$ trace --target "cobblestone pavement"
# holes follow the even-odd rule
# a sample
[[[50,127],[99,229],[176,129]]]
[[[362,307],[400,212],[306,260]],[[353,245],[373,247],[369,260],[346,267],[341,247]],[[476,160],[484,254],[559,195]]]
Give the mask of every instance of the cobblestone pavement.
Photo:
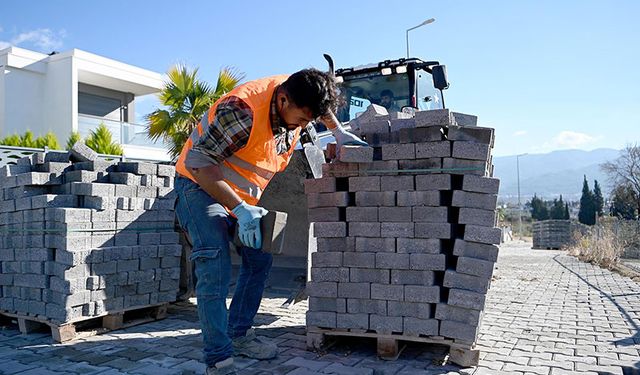
[[[291,309],[280,308],[286,298],[266,297],[257,318],[257,332],[278,343],[281,352],[276,360],[259,361],[236,358],[241,374],[281,374],[302,375],[325,374],[560,374],[588,373],[593,374],[632,374],[640,372],[640,284],[602,269],[577,261],[560,251],[533,251],[525,244],[514,243],[502,247],[482,326],[478,345],[481,350],[481,363],[477,368],[462,369],[452,365],[442,365],[446,352],[445,347],[411,344],[403,351],[399,360],[392,362],[377,360],[374,341],[343,340],[323,353],[306,352],[305,346],[304,314],[307,302],[297,304]],[[202,374],[200,333],[195,306],[189,302],[171,305],[167,319],[64,344],[53,344],[49,332],[21,336],[14,325],[0,330],[0,374],[52,374]]]

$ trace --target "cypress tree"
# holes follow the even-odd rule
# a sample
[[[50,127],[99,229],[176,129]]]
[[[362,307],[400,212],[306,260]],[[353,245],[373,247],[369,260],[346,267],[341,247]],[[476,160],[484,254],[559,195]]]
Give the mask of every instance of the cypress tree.
[[[594,180],[594,188],[593,192],[594,200],[594,208],[598,216],[599,217],[603,215],[604,204],[604,200],[601,189],[599,185],[597,180]]]
[[[569,210],[568,203],[565,203],[564,219],[567,220],[571,219],[570,218],[570,214]]]
[[[595,225],[595,210],[594,197],[592,191],[589,189],[588,182],[585,174],[584,178],[581,198],[580,199],[580,205],[579,212],[578,216],[579,222],[588,225]]]

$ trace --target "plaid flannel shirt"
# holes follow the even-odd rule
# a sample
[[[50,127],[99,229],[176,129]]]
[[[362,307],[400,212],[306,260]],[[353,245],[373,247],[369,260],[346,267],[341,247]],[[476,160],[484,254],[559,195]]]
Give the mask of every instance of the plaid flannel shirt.
[[[231,96],[226,98],[217,106],[213,124],[203,131],[201,136],[187,155],[185,163],[188,168],[200,168],[220,164],[227,158],[245,146],[248,142],[253,124],[253,113],[249,106],[241,99],[237,97]],[[271,100],[270,120],[278,154],[282,154],[288,151],[294,135],[294,131],[289,131],[277,112],[275,92]]]

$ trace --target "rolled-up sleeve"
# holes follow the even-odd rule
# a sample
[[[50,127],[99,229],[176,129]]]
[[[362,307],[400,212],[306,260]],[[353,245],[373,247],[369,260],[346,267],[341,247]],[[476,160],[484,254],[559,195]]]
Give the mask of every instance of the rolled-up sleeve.
[[[214,120],[202,134],[188,153],[185,160],[185,165],[189,168],[201,168],[222,163],[227,158],[247,144],[253,123],[253,114],[251,108],[242,100],[233,96],[225,99],[217,106]]]

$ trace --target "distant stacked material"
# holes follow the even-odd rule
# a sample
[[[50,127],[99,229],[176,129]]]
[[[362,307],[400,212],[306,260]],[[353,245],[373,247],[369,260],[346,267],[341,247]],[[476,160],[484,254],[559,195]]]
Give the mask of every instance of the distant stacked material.
[[[310,330],[345,330],[399,335],[399,339],[412,336],[444,338],[473,347],[498,251],[501,232],[496,226],[496,204],[499,180],[492,177],[491,152],[494,140],[494,129],[473,126],[457,127],[453,114],[447,110],[421,111],[411,117],[404,114],[389,116],[383,108],[373,105],[351,125],[363,136],[371,147],[346,146],[328,153],[338,153],[337,159],[324,165],[322,179],[304,181],[313,238],[310,275],[306,290],[310,297],[307,324]]]
[[[8,165],[0,169],[0,184],[2,191],[0,206],[0,262],[3,270],[0,276],[0,311],[27,316],[34,316],[56,323],[63,323],[101,315],[114,311],[121,311],[167,302],[175,301],[179,283],[181,247],[178,243],[179,235],[174,230],[174,167],[149,163],[99,161],[93,152],[77,144],[71,153],[50,152],[37,154],[18,160],[17,165]]]
[[[571,242],[571,224],[570,220],[547,220],[543,221],[537,221],[533,223],[533,249],[559,249],[567,245]]]

